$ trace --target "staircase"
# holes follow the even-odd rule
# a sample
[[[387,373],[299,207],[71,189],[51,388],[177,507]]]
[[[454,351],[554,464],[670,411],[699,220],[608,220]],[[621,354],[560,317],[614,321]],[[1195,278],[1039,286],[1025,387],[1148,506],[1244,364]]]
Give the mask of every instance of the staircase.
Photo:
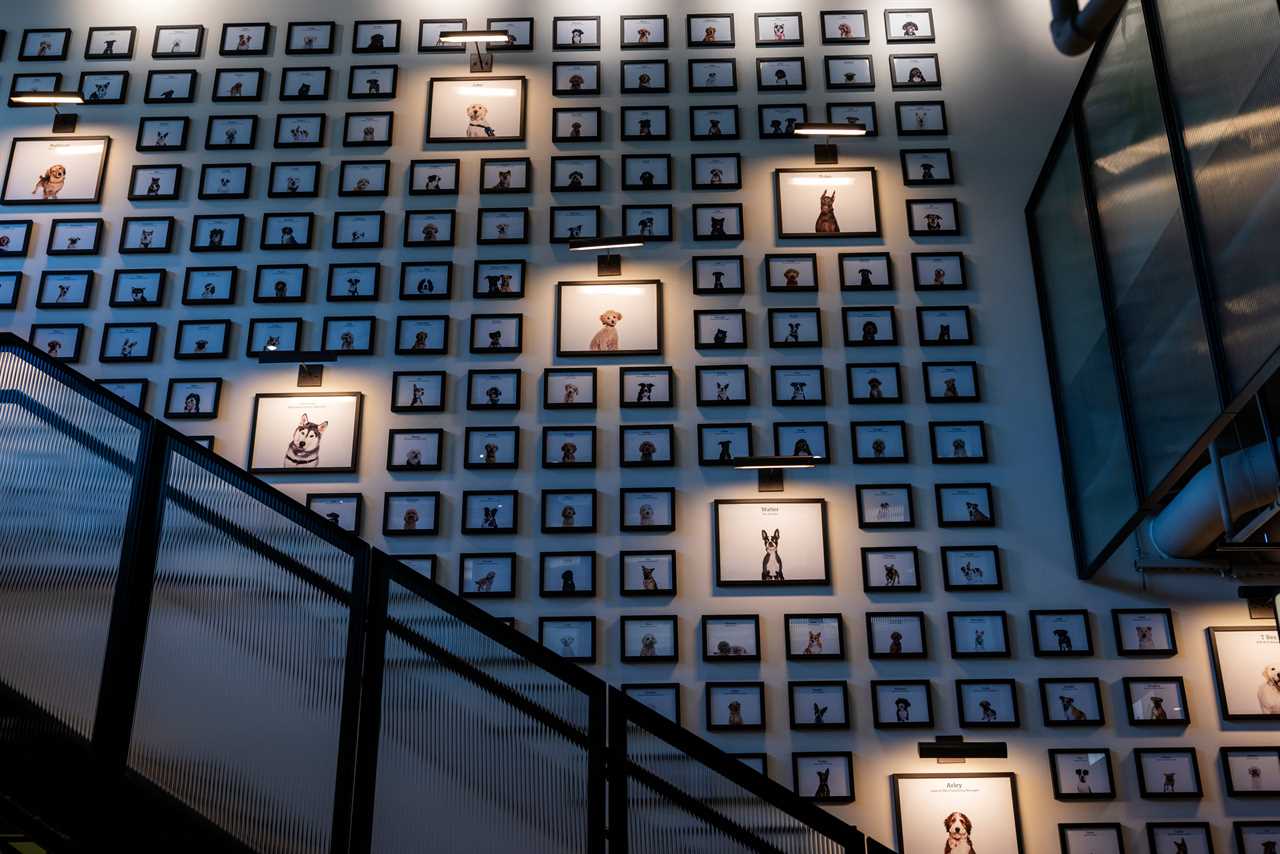
[[[355,854],[394,852],[760,852],[770,854],[879,854],[890,850],[363,542],[8,333],[0,337],[0,852],[136,851]]]

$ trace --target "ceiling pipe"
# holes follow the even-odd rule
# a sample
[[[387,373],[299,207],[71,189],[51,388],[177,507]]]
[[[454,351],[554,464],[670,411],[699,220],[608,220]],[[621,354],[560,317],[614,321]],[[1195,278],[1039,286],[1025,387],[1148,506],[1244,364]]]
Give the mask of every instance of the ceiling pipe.
[[[1125,5],[1126,0],[1089,0],[1083,9],[1079,8],[1078,0],[1050,0],[1053,12],[1051,27],[1052,38],[1058,50],[1065,55],[1074,56],[1088,51]]]

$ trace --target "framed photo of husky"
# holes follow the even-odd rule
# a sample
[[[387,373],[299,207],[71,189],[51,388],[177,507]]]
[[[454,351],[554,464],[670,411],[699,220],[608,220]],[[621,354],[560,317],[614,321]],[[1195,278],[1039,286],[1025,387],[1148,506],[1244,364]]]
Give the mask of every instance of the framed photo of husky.
[[[876,172],[874,167],[841,167],[832,169],[812,168],[778,169],[774,171],[774,196],[776,229],[778,239],[833,239],[855,237],[878,237],[881,233]]]
[[[719,586],[829,585],[831,581],[829,556],[827,548],[827,507],[824,499],[782,499],[767,501],[752,499],[720,499],[713,503],[715,579]]]
[[[331,392],[327,393],[263,393],[255,396],[249,448],[249,468],[252,473],[286,474],[348,473],[357,471],[363,394],[359,392]]]
[[[1209,627],[1207,631],[1214,661],[1214,672],[1219,698],[1221,715],[1225,721],[1280,721],[1280,634],[1273,628],[1235,627]]]
[[[458,143],[469,144],[520,141],[525,140],[527,88],[527,79],[522,76],[500,76],[479,80],[474,77],[432,77],[428,83],[427,143]]]
[[[662,301],[662,283],[658,280],[619,280],[605,283],[592,281],[571,281],[557,283],[555,324],[556,356],[606,358],[622,356],[661,355],[663,346]]]
[[[1004,854],[1022,854],[1023,850],[1015,775],[1011,773],[961,773],[957,774],[891,774],[895,830],[900,854],[935,854],[940,847],[945,851],[998,851]]]
[[[68,137],[20,137],[12,140],[3,186],[0,192],[0,204],[46,205],[100,203],[110,141],[109,137]]]

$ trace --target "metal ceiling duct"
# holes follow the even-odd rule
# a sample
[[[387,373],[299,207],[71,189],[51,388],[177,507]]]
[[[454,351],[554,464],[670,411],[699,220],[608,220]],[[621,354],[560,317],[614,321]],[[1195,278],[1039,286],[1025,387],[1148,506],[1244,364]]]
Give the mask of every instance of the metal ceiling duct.
[[[1075,56],[1088,51],[1125,5],[1126,0],[1090,0],[1082,10],[1076,0],[1050,0],[1053,12],[1051,31],[1054,43],[1060,52],[1069,56]]]

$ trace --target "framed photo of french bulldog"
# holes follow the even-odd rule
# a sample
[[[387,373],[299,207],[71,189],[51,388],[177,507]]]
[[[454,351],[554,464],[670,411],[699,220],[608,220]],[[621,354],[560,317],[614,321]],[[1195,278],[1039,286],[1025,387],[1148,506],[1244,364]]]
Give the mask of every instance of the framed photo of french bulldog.
[[[889,9],[884,12],[886,39],[889,43],[930,42],[935,41],[935,34],[932,9]]]
[[[143,378],[126,378],[116,379],[99,379],[99,384],[103,389],[115,395],[130,404],[140,409],[145,409],[151,380]]]
[[[602,211],[598,205],[572,205],[570,206],[551,206],[550,230],[549,241],[553,243],[569,243],[575,240],[599,237],[599,225]]]
[[[972,528],[981,527],[994,527],[996,523],[992,486],[988,483],[963,483],[959,484],[935,484],[935,501],[939,526]]]
[[[461,514],[461,533],[471,535],[486,535],[517,534],[519,526],[519,493],[515,491],[475,491],[469,490],[463,492]]]
[[[343,197],[383,197],[388,195],[390,164],[389,160],[344,160],[340,162],[338,196]]]
[[[400,38],[401,22],[397,20],[368,20],[364,21],[356,21],[352,29],[352,45],[351,50],[353,54],[369,54],[398,53],[400,49]]]
[[[500,427],[472,428],[466,428],[464,443],[464,469],[517,469],[519,465],[519,427]]]
[[[250,56],[267,55],[270,51],[271,24],[267,23],[227,23],[223,25],[219,48],[220,56]]]
[[[202,25],[164,25],[156,27],[153,41],[152,58],[159,59],[198,58],[202,55],[205,29]]]
[[[622,648],[621,659],[624,663],[670,663],[678,661],[678,642],[677,617],[672,615],[627,615],[620,618]]]
[[[255,277],[254,303],[294,302],[306,302],[309,280],[309,267],[305,265],[258,265]]]
[[[918,306],[916,311],[918,338],[921,346],[957,346],[974,344],[974,339],[969,308],[965,306]]]
[[[840,167],[833,169],[811,168],[778,169],[774,171],[774,194],[777,237],[781,239],[820,239],[854,237],[876,237],[881,235],[875,167]]]
[[[890,55],[889,60],[892,87],[896,90],[925,90],[942,88],[938,54],[913,54],[911,55]]]
[[[393,373],[392,388],[391,411],[401,413],[442,412],[445,407],[446,375],[444,371],[398,371]]]
[[[667,15],[620,15],[620,47],[624,50],[667,49],[669,40],[668,31],[669,24]]]
[[[541,530],[545,534],[561,534],[594,533],[596,529],[596,489],[544,489],[541,494],[542,518]]]
[[[917,291],[947,291],[967,289],[963,252],[949,252],[947,253],[912,253],[913,284]]]
[[[483,79],[473,77],[432,77],[428,84],[427,143],[463,143],[467,144],[523,141],[525,137],[525,121],[527,79],[522,76],[496,76]]]
[[[824,370],[822,365],[792,365],[782,366],[774,365],[770,367],[772,405],[777,406],[825,406],[827,402]]]
[[[923,362],[922,369],[925,389],[926,401],[930,403],[949,403],[980,402],[981,398],[978,380],[976,363],[971,361],[960,362]]]
[[[878,122],[876,106],[874,102],[829,102],[826,106],[827,121],[834,124],[848,124],[865,131],[864,137],[878,137]]]
[[[669,75],[669,62],[665,60],[621,60],[620,65],[620,90],[622,94],[664,94],[670,92]]]
[[[1117,655],[1131,657],[1165,657],[1178,654],[1171,609],[1112,609]]]
[[[546,368],[543,374],[543,408],[548,410],[557,409],[595,409],[597,404],[597,377],[595,368]]]
[[[334,213],[332,226],[331,245],[332,249],[358,249],[381,248],[384,240],[385,211],[339,211]]]
[[[601,63],[597,61],[580,61],[576,62],[552,62],[552,73],[553,95],[565,97],[570,96],[597,95],[601,94]]]
[[[437,209],[435,210],[406,210],[404,220],[403,245],[407,248],[416,248],[434,246],[450,246],[455,244],[456,211],[452,209]]]
[[[211,164],[207,163],[202,165],[197,197],[201,200],[238,200],[250,198],[250,185],[252,174],[252,164],[246,163],[224,164]]]
[[[279,149],[290,148],[322,148],[325,143],[325,131],[327,118],[325,114],[281,114],[276,117],[274,147]]]
[[[389,492],[384,494],[383,523],[382,532],[384,536],[436,536],[439,532],[439,522],[441,493],[433,491]]]
[[[148,74],[144,95],[144,104],[181,104],[194,102],[197,83],[197,71],[187,69],[170,71],[151,69]]]
[[[1046,727],[1098,727],[1106,724],[1102,703],[1101,684],[1096,677],[1077,678],[1040,678],[1039,686],[1044,722]]]
[[[804,91],[807,87],[804,56],[794,56],[793,57],[763,58],[756,58],[757,91],[763,93],[789,91]]]
[[[1203,799],[1203,792],[1195,748],[1167,748],[1134,748],[1133,755],[1137,771],[1140,797],[1153,800]]]
[[[328,316],[323,319],[322,334],[322,349],[341,353],[345,355],[374,355],[375,333],[377,318],[373,316]]]
[[[675,465],[675,435],[673,425],[635,425],[623,424],[619,431],[619,463],[621,467],[670,467]]]
[[[1227,721],[1273,721],[1280,718],[1280,637],[1274,628],[1233,627],[1211,627],[1207,629],[1214,663],[1214,672],[1222,718]]]
[[[858,308],[847,307],[842,310],[842,319],[844,334],[845,347],[893,346],[899,344],[895,309],[891,306],[867,306]]]
[[[774,348],[810,348],[822,346],[820,309],[814,308],[782,309],[770,307],[767,320],[770,346]]]
[[[1116,796],[1110,751],[1106,748],[1084,749],[1049,749],[1048,755],[1055,799],[1063,802],[1080,801],[1097,801],[1114,800]]]
[[[1280,793],[1280,747],[1222,747],[1219,752],[1227,794],[1232,797],[1272,797]]]
[[[854,781],[852,752],[792,752],[793,791],[802,799],[825,804],[845,804],[854,802]]]
[[[960,726],[964,728],[1017,728],[1021,726],[1017,695],[1017,683],[1012,679],[958,679],[956,683],[957,710]]]
[[[522,352],[523,338],[523,314],[473,314],[470,318],[470,333],[469,352],[473,354],[518,354]]]
[[[1023,854],[1023,849],[1015,775],[1011,773],[943,773],[939,774],[891,774],[897,849],[902,854],[932,854],[938,846],[954,849],[981,845],[1004,854]]]
[[[743,309],[709,310],[695,310],[693,314],[694,326],[694,347],[700,350],[742,350],[747,348],[747,312]]]
[[[697,397],[697,406],[749,406],[751,402],[750,387],[750,368],[745,365],[697,365],[695,370]]]
[[[912,488],[910,484],[856,484],[855,488],[858,508],[859,527],[865,530],[904,528],[914,527],[914,518],[912,496]]]
[[[102,218],[75,218],[73,219],[55,219],[50,222],[46,251],[48,256],[78,256],[97,255],[100,250],[101,239],[105,224]]]
[[[875,88],[874,68],[871,55],[849,55],[847,56],[824,56],[824,71],[827,90],[867,90]]]
[[[981,421],[931,421],[929,424],[932,460],[933,464],[981,464],[989,461],[985,431],[985,423]]]
[[[410,165],[409,184],[409,195],[458,195],[459,189],[460,159],[413,160]]]
[[[589,598],[594,596],[596,591],[596,553],[592,551],[558,551],[554,552],[543,552],[539,555],[540,596],[544,598]]]
[[[1176,676],[1163,677],[1124,677],[1123,685],[1129,724],[1135,726],[1186,726],[1190,723],[1183,678]]]
[[[950,592],[997,590],[1003,589],[1003,581],[998,547],[981,546],[945,546],[941,548],[941,558],[943,571],[944,589]]]
[[[284,52],[288,55],[318,55],[335,53],[335,47],[336,22],[331,21],[290,22],[287,26]]]
[[[848,685],[844,680],[804,680],[788,682],[788,700],[790,728],[794,730],[832,730],[849,729],[851,725],[848,709]]]
[[[1095,654],[1088,610],[1080,609],[1062,610],[1031,610],[1030,615],[1034,653],[1038,657],[1088,657]]]
[[[477,213],[477,243],[482,245],[491,244],[524,244],[529,242],[529,209],[524,207],[517,208],[480,208]]]
[[[521,373],[519,369],[493,370],[473,370],[468,371],[467,380],[467,406],[468,410],[488,411],[517,410],[520,406]]]
[[[624,236],[631,238],[641,238],[647,242],[669,242],[673,240],[674,226],[674,211],[672,205],[629,205],[623,204],[622,209]]]
[[[568,281],[557,283],[555,320],[556,350],[557,357],[581,357],[606,358],[661,354],[663,345],[662,304],[662,283],[657,280],[625,280],[605,283]]]
[[[947,613],[952,659],[971,658],[1007,658],[1011,656],[1008,628],[1008,615],[1003,611],[952,611]]]
[[[874,659],[923,659],[928,657],[925,614],[917,611],[897,612],[867,612],[865,616],[868,648],[868,657]]]
[[[182,305],[229,305],[235,303],[239,280],[239,269],[235,267],[187,267],[184,273]]]
[[[676,531],[675,502],[675,492],[674,488],[650,487],[624,488],[619,490],[620,508],[620,531],[632,533],[670,533]]]
[[[174,345],[174,359],[219,359],[228,357],[231,331],[231,320],[193,320],[187,319],[178,322]]]
[[[100,344],[99,361],[103,363],[124,362],[151,362],[155,355],[155,342],[159,326],[154,323],[131,324],[121,323],[109,323],[104,325]]]
[[[0,191],[0,203],[18,205],[96,204],[100,202],[110,141],[109,137],[19,137],[12,140],[3,187]]]
[[[137,27],[89,27],[84,52],[84,60],[129,60],[133,59]]]
[[[698,241],[721,241],[728,240],[739,241],[744,238],[744,228],[743,207],[741,203],[732,204],[694,204],[691,208],[693,220],[693,240]]]
[[[935,136],[949,134],[944,101],[906,101],[895,103],[895,112],[899,136]]]
[[[675,377],[674,370],[668,366],[651,368],[625,367],[619,369],[619,405],[623,408],[672,408],[675,404]]]
[[[164,417],[168,419],[216,419],[219,407],[222,383],[222,378],[170,378],[167,390]]]
[[[492,50],[519,51],[532,51],[534,46],[534,17],[518,17],[514,18],[487,18],[486,29],[506,32],[511,40],[505,44],[500,43],[487,45],[487,49]]]
[[[459,557],[459,595],[465,598],[513,598],[515,594],[518,556],[514,553],[462,553]],[[592,621],[592,627],[594,618],[584,618]]]
[[[603,110],[597,107],[583,108],[556,108],[552,109],[552,125],[553,143],[599,142],[603,141]]]
[[[390,111],[377,111],[375,112],[347,112],[344,117],[343,145],[347,147],[383,147],[391,145],[394,113]]]
[[[551,188],[553,192],[561,193],[584,192],[596,192],[601,191],[603,167],[602,158],[596,154],[582,156],[552,156],[551,161]]]
[[[731,423],[698,424],[699,464],[703,466],[733,466],[736,459],[754,456],[751,423]]]
[[[18,60],[24,62],[32,61],[41,62],[61,62],[67,59],[72,30],[68,28],[58,29],[27,29],[23,31],[18,52]]]
[[[596,620],[595,616],[579,617],[544,617],[538,618],[538,642],[546,648],[551,650],[567,661],[582,663],[595,663],[596,658],[595,644]],[[556,594],[557,595],[594,595],[592,594],[570,594]],[[554,595],[544,591],[543,595]]]
[[[688,92],[695,93],[736,92],[738,88],[736,72],[736,62],[732,57],[722,59],[688,59]]]
[[[260,249],[267,251],[281,250],[286,251],[310,250],[313,240],[314,213],[308,212],[303,213],[266,213],[262,215],[260,239]]]
[[[40,270],[40,288],[36,293],[36,309],[88,309],[88,303],[93,292],[93,270],[46,270]]]
[[[864,593],[919,592],[922,588],[918,549],[914,547],[861,547],[861,559]]]
[[[662,141],[670,139],[670,109],[664,106],[642,107],[631,107],[623,106],[620,112],[621,131],[620,138],[624,141]]]
[[[764,686],[762,682],[718,682],[706,682],[704,699],[706,722],[708,731],[762,731],[766,728],[765,719]]]
[[[887,421],[851,421],[852,450],[854,462],[864,464],[892,464],[907,463],[908,457],[907,428],[905,422],[898,420]]]
[[[638,551],[621,551],[619,557],[620,593],[624,596],[662,596],[669,597],[676,595],[677,561],[676,552],[672,550]]]
[[[306,497],[307,508],[343,530],[358,535],[361,527],[363,503],[361,493],[308,493]]]
[[[213,102],[257,102],[263,99],[262,85],[265,78],[265,70],[261,68],[239,69],[220,68],[215,70],[212,99]]]
[[[735,140],[740,138],[739,119],[739,109],[737,105],[722,105],[720,106],[690,106],[689,111],[689,132],[691,141],[708,141]]]
[[[302,349],[301,343],[303,319],[299,317],[291,318],[250,318],[246,340],[246,356],[252,359],[265,352],[293,352]]]
[[[841,10],[839,11],[821,11],[822,44],[866,44],[870,42],[870,36],[867,12],[863,10]]]
[[[931,684],[928,680],[872,680],[870,684],[874,728],[881,729],[933,728],[934,724]]]
[[[70,364],[79,363],[85,332],[85,324],[31,324],[28,341],[35,347],[53,359]]]
[[[129,77],[129,71],[91,72],[85,71],[80,74],[78,90],[86,105],[113,105],[126,103]]]
[[[1118,823],[1060,823],[1058,827],[1061,850],[1062,854],[1125,854],[1122,825]]]
[[[7,310],[16,309],[21,291],[23,276],[22,271],[0,271],[0,309]]]
[[[315,198],[319,196],[320,167],[319,161],[307,161],[293,162],[278,161],[271,164],[269,173],[267,194],[269,198]]]
[[[255,395],[250,433],[249,468],[255,474],[294,474],[347,473],[357,471],[363,394],[359,392],[309,393],[262,393]]]
[[[755,615],[704,615],[700,622],[700,632],[702,640],[702,660],[711,663],[727,663],[732,661],[757,662],[761,660],[759,616]]]
[[[588,425],[580,426],[550,427],[544,426],[542,430],[542,467],[549,469],[596,468],[596,427]]]
[[[1211,825],[1207,822],[1148,822],[1146,826],[1148,842],[1152,851],[1171,851],[1190,854],[1214,854],[1211,830]],[[1237,851],[1251,850],[1238,843]]]
[[[28,253],[33,227],[33,220],[5,220],[0,222],[0,258],[8,259],[25,257]]]
[[[827,546],[827,507],[823,499],[782,499],[770,501],[751,499],[722,499],[713,502],[713,556],[716,584],[720,586],[747,586],[770,587],[793,585],[829,585],[831,581],[829,556]],[[760,530],[759,542],[741,534]]]
[[[448,353],[449,341],[449,316],[445,315],[435,316],[402,316],[397,318],[395,345],[395,354],[416,356],[429,355],[444,355]]]
[[[754,19],[755,29],[755,43],[757,47],[771,47],[800,46],[804,44],[802,16],[799,12],[793,13],[755,13]]]
[[[959,235],[963,232],[960,223],[959,203],[954,199],[909,199],[906,203],[909,235],[930,237]]]

